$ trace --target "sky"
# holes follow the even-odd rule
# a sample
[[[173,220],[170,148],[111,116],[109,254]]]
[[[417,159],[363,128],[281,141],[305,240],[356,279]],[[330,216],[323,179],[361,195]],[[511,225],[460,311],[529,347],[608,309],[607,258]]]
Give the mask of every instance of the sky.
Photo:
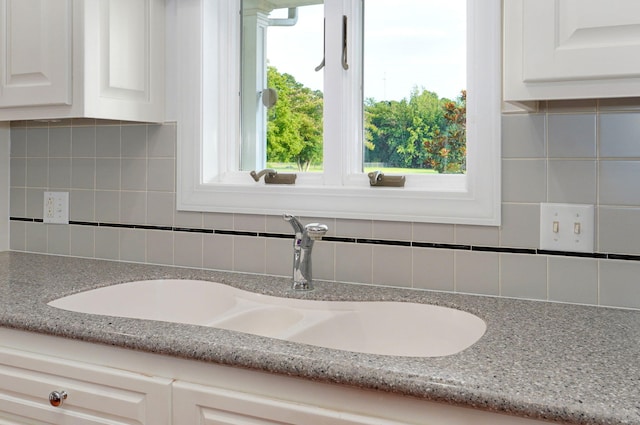
[[[440,97],[455,98],[466,85],[466,0],[396,0],[392,2],[381,0],[365,0],[365,33],[364,98],[373,98],[377,101],[408,98],[413,87],[423,88],[437,93]],[[322,5],[300,7],[298,23],[293,27],[268,27],[268,59],[270,64],[276,66],[280,72],[292,74],[299,82],[314,89],[322,89],[322,72],[315,72],[314,68],[320,64],[323,54],[323,28]]]

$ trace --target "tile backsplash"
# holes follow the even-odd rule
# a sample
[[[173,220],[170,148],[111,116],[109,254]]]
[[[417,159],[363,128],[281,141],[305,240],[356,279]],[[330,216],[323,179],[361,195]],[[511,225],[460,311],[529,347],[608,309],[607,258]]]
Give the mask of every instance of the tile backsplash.
[[[503,226],[494,227],[336,219],[318,219],[330,225],[329,237],[314,247],[314,277],[319,279],[599,305],[640,308],[640,170],[640,100],[555,102],[543,105],[537,114],[504,114],[502,152]],[[57,123],[13,122],[11,128],[10,191],[10,246],[12,250],[169,265],[289,276],[292,262],[289,224],[277,216],[185,212],[175,211],[176,124],[154,125],[86,120],[74,120]],[[586,257],[539,251],[540,202],[583,203],[596,204],[596,254]],[[70,192],[70,225],[42,224],[44,190]]]

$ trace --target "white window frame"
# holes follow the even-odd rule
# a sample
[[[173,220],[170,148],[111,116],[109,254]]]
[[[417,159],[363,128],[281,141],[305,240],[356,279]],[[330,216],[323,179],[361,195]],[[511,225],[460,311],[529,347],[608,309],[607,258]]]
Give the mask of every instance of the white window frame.
[[[297,185],[265,185],[262,181],[256,184],[247,173],[237,173],[231,146],[240,141],[240,69],[239,65],[240,45],[239,0],[189,0],[178,2],[177,18],[178,52],[178,123],[177,206],[178,210],[279,215],[285,212],[308,217],[326,217],[483,225],[499,225],[501,204],[500,154],[501,62],[501,0],[468,0],[468,15],[473,17],[468,36],[468,62],[473,65],[468,81],[467,118],[467,173],[463,175],[430,175],[428,179],[407,176],[406,188],[369,188],[366,176],[350,174],[349,161],[353,162],[353,152],[343,145],[342,152],[328,154],[335,160],[327,162],[326,152],[323,178],[308,173],[299,175]],[[360,130],[357,115],[348,97],[341,106],[333,111],[346,124],[337,127],[353,134]],[[335,90],[354,92],[347,84]],[[325,138],[342,137],[342,134],[327,134],[325,129]],[[492,46],[481,50],[476,46]]]

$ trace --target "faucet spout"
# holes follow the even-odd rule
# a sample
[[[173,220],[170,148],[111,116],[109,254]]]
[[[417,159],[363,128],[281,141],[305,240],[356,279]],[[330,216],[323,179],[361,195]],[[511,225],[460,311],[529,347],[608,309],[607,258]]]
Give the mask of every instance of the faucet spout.
[[[293,277],[292,290],[312,290],[313,288],[311,255],[313,246],[315,240],[319,240],[325,235],[328,230],[328,225],[317,223],[311,223],[303,226],[298,219],[289,214],[284,214],[283,219],[291,224],[295,232],[293,247]]]

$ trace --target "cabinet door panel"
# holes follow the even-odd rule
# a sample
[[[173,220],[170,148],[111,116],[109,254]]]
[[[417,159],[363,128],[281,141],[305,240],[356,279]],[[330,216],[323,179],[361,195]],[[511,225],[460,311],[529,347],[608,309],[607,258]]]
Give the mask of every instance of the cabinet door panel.
[[[0,424],[13,423],[23,424],[44,423],[74,425],[102,425],[130,424],[169,425],[170,380],[148,377],[114,369],[110,369],[57,359],[46,359],[40,356],[0,349]],[[48,397],[52,391],[64,391],[69,395],[60,407],[51,407]]]
[[[636,0],[611,0],[604,2],[597,0],[537,0],[524,2],[524,15],[523,52],[524,50],[523,75],[525,82],[573,80],[586,80],[608,78],[627,78],[640,76],[640,3]]]
[[[72,7],[71,0],[0,0],[0,33],[7,36],[0,45],[0,107],[13,106],[58,105],[67,105],[71,104]]]

